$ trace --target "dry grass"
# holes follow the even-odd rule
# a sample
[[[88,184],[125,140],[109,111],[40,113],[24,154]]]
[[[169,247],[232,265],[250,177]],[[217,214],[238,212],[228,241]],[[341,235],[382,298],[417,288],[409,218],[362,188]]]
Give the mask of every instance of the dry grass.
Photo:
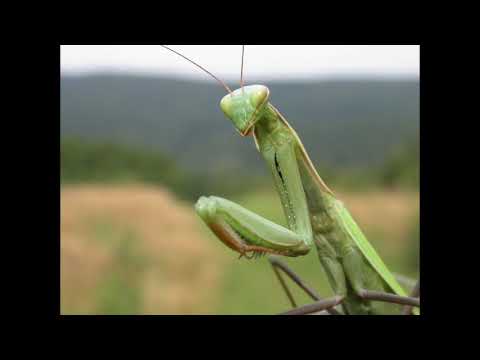
[[[127,263],[128,271],[142,273],[139,277],[142,304],[140,313],[208,313],[216,297],[215,292],[220,281],[221,257],[216,256],[217,247],[207,238],[191,208],[181,204],[167,192],[142,185],[136,186],[91,186],[64,187],[61,196],[61,280],[62,312],[88,313],[97,312],[96,295],[110,272],[116,271],[114,254],[112,250],[126,234],[130,234],[132,245],[138,254],[147,263],[142,266]],[[102,232],[102,226],[108,230]]]

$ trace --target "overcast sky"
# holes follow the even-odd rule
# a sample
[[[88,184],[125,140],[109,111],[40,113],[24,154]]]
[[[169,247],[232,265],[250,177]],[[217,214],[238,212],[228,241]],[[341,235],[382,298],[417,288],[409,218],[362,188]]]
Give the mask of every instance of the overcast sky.
[[[312,46],[248,45],[245,49],[245,60],[244,69],[246,81],[250,78],[275,79],[353,76],[400,77],[418,77],[420,62],[419,45],[318,45]],[[146,74],[168,74],[172,76],[191,77],[208,80],[209,76],[180,57],[159,46],[150,45],[61,45],[61,73],[75,74],[97,72],[125,72]],[[241,45],[170,45],[170,47],[197,62],[222,79],[230,80],[239,79],[241,59]]]

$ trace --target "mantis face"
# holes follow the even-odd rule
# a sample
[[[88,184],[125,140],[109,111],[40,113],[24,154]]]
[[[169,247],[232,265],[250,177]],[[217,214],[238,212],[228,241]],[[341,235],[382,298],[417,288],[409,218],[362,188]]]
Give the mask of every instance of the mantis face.
[[[230,94],[225,96],[220,102],[220,106],[225,115],[231,120],[239,133],[243,136],[248,136],[252,131],[255,124],[259,120],[259,115],[267,103],[269,98],[269,90],[266,86],[260,85],[252,85],[250,86],[246,86],[236,90]]]

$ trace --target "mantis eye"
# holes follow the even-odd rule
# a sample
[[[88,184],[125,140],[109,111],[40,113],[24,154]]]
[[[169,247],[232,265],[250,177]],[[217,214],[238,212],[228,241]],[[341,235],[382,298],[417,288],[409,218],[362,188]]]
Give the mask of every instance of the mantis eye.
[[[257,108],[264,104],[268,98],[269,94],[269,89],[263,86],[257,86],[257,87],[250,95],[250,99],[254,107]]]
[[[233,102],[231,98],[232,97],[231,95],[227,95],[221,100],[220,105],[221,110],[222,110],[227,117],[231,118],[232,111],[233,106]]]

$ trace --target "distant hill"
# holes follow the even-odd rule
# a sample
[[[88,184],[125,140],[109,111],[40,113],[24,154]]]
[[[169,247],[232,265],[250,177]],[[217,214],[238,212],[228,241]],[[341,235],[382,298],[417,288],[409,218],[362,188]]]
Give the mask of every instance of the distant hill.
[[[266,173],[265,166],[259,158],[251,139],[241,138],[219,108],[218,104],[224,94],[217,84],[197,81],[181,80],[157,77],[126,75],[94,75],[81,77],[61,76],[61,126],[62,136],[74,136],[88,139],[121,142],[160,151],[176,158],[182,166],[194,172],[206,174],[242,169],[259,174]],[[289,82],[272,81],[266,84],[271,90],[271,101],[286,117],[299,134],[315,163],[321,166],[358,167],[381,164],[396,146],[418,139],[419,125],[419,83],[415,80],[331,80],[333,81]]]

